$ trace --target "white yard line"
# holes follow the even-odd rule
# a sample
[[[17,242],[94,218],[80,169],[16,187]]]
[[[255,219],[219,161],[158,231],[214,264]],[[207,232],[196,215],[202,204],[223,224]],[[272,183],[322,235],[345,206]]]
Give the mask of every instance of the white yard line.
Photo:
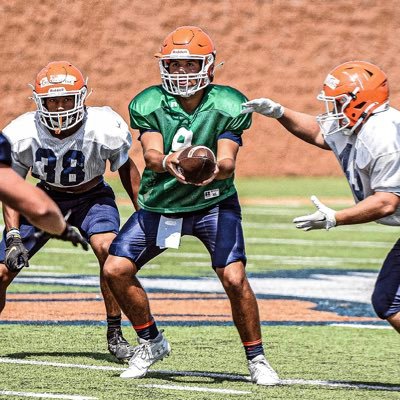
[[[258,244],[290,245],[312,246],[329,247],[345,247],[378,248],[386,248],[389,250],[394,244],[394,242],[382,242],[376,241],[372,242],[368,241],[357,241],[335,240],[320,240],[298,239],[270,238],[266,238],[253,237],[245,239],[247,243]]]
[[[61,271],[66,269],[66,267],[58,265],[39,265],[31,264],[30,262],[30,267],[34,268],[35,271]]]
[[[329,324],[329,326],[341,327],[352,328],[371,329],[390,330],[394,329],[390,326],[389,325],[385,326],[379,325],[357,324],[337,323],[331,323],[333,324]]]
[[[9,396],[28,397],[48,399],[54,399],[77,400],[97,400],[97,397],[91,397],[76,395],[60,395],[48,393],[25,392],[17,391],[13,391],[1,390],[0,392],[0,396]]]
[[[304,385],[321,386],[338,388],[361,389],[373,390],[382,391],[389,391],[400,392],[400,386],[371,385],[370,384],[354,383],[348,383],[341,381],[305,380],[299,379],[289,380],[282,380],[281,383],[283,385]]]
[[[400,392],[400,386],[388,386],[381,384],[372,385],[359,383],[348,383],[344,381],[325,381],[321,380],[283,379],[280,384],[283,385],[298,385],[321,386],[341,388],[364,389],[382,391],[393,391]],[[69,364],[31,360],[17,359],[8,358],[4,357],[0,357],[0,363],[11,364],[39,365],[44,366],[49,366],[65,368],[74,368],[90,370],[119,371],[123,371],[124,368],[113,367],[109,366],[100,366],[76,364]],[[247,376],[228,374],[202,372],[184,371],[152,370],[148,372],[150,378],[153,373],[177,376],[192,376],[210,378],[223,379],[233,381],[241,381],[250,382],[250,378]],[[185,388],[189,386],[181,386],[181,388]],[[187,389],[179,389],[183,391]]]
[[[306,263],[323,263],[325,266],[334,263],[345,263],[368,264],[376,264],[380,265],[382,263],[382,259],[376,258],[367,258],[359,259],[361,258],[343,257],[311,256],[304,257],[298,256],[260,255],[262,254],[248,254],[249,260],[270,261],[289,264]],[[209,254],[205,253],[199,253],[177,252],[172,250],[163,254],[163,257],[180,258],[184,258],[188,260],[202,258],[209,259]]]
[[[125,368],[106,366],[85,365],[79,364],[72,364],[66,363],[50,362],[33,360],[15,359],[4,357],[0,357],[0,363],[14,364],[33,365],[49,366],[56,367],[69,368],[86,369],[95,370],[118,371],[124,371]]]
[[[322,240],[304,239],[282,238],[251,237],[246,239],[246,243],[257,244],[291,245],[311,246],[330,247],[335,247],[339,246],[348,248],[349,247],[374,248],[390,248],[394,245],[394,241],[389,242],[377,241],[360,241],[338,240]],[[184,238],[185,241],[196,242],[199,240],[194,237],[189,236]]]
[[[336,228],[341,231],[352,232],[359,232],[363,233],[365,232],[382,233],[393,233],[394,231],[393,226],[387,226],[375,223],[371,223],[367,224],[351,225],[341,226]],[[243,224],[244,228],[258,229],[267,230],[285,230],[294,231],[295,229],[294,224],[290,222],[286,223],[260,222],[254,222],[244,221]]]
[[[32,274],[18,277],[15,281],[17,283],[35,284],[39,284],[70,285],[92,287],[99,286],[99,276],[77,276],[79,277],[68,275],[62,276],[58,275],[58,276],[53,275],[52,277],[44,277],[42,273],[40,277],[36,277]]]
[[[299,213],[301,214],[303,209],[304,214],[308,214],[305,207],[291,207],[291,209],[279,207],[242,207],[242,215],[254,215],[258,216],[263,215],[282,216],[286,216],[291,219]]]

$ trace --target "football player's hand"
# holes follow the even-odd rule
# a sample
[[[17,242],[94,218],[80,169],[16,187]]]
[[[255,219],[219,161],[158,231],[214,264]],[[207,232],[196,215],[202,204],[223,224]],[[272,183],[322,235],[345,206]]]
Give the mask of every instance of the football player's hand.
[[[317,197],[313,195],[311,199],[317,209],[315,213],[308,215],[298,217],[293,220],[293,223],[296,224],[296,228],[301,229],[305,231],[316,229],[324,229],[328,230],[336,226],[336,220],[335,216],[336,212],[323,204],[319,201]]]
[[[166,171],[167,171],[177,179],[180,183],[184,184],[188,184],[184,176],[180,171],[179,166],[179,156],[182,152],[185,149],[180,150],[165,156],[163,162],[163,166]]]
[[[5,263],[6,267],[12,272],[17,272],[24,267],[29,267],[28,252],[24,245],[23,245],[19,230],[17,229],[11,229],[6,236],[6,242]]]
[[[216,162],[215,168],[211,177],[200,183],[194,185],[197,186],[205,186],[212,182],[215,178],[219,172],[219,168],[217,163]]]
[[[242,104],[243,108],[241,114],[256,112],[268,117],[275,118],[280,118],[284,113],[284,108],[281,104],[277,103],[270,99],[266,98],[260,98],[258,99],[251,100]]]
[[[64,231],[61,235],[58,235],[54,236],[54,238],[65,241],[69,241],[70,242],[76,247],[77,247],[79,243],[85,251],[88,251],[89,247],[87,241],[83,238],[79,232],[74,229],[68,223]]]
[[[36,232],[35,236],[37,240],[54,238],[57,239],[70,242],[76,247],[77,247],[79,243],[86,252],[89,248],[87,241],[83,238],[79,232],[72,228],[72,226],[67,223],[66,227],[62,234],[58,235],[52,234],[42,231]]]

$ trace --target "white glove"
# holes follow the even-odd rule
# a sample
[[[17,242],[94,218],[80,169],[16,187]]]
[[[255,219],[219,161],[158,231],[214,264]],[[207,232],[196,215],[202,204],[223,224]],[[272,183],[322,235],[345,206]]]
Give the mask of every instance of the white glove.
[[[275,118],[280,118],[284,113],[284,107],[280,104],[275,102],[270,99],[266,98],[261,98],[252,100],[241,104],[245,108],[241,112],[241,114],[251,113],[252,112],[256,112],[268,117]]]
[[[305,231],[316,229],[324,229],[328,230],[336,226],[336,220],[335,216],[336,212],[323,204],[319,201],[317,197],[313,195],[311,199],[315,206],[318,210],[313,214],[297,217],[292,222],[296,224],[296,228],[301,229]]]

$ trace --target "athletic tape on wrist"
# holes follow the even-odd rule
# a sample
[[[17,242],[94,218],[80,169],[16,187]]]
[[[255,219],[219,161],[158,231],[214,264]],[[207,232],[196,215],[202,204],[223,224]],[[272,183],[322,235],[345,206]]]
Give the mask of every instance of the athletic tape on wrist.
[[[162,161],[162,167],[164,171],[167,171],[166,164],[167,159],[168,155],[165,155]]]

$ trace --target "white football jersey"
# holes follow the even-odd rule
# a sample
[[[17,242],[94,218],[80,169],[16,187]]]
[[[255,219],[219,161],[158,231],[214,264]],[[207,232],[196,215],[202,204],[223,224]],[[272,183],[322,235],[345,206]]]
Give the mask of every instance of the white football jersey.
[[[133,139],[127,125],[120,115],[115,112],[109,107],[88,107],[82,126],[72,135],[61,140],[51,135],[46,127],[40,123],[37,112],[28,112],[18,117],[3,129],[4,134],[10,142],[12,150],[12,167],[20,176],[25,177],[31,168],[32,176],[57,187],[65,187],[78,186],[104,174],[106,169],[106,161],[109,160],[111,171],[115,171],[123,165],[128,159],[128,153]]]
[[[340,132],[324,136],[325,140],[337,157],[349,182],[355,201],[358,202],[377,192],[389,192],[400,196],[400,111],[390,107],[389,109],[373,114],[362,128],[358,134],[347,136]],[[386,225],[400,225],[400,208],[395,213],[376,221]]]

